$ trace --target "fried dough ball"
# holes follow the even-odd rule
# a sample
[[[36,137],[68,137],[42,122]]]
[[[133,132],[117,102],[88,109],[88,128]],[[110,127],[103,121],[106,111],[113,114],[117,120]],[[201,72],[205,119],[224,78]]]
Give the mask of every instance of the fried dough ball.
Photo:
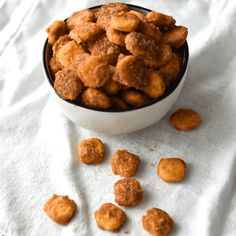
[[[140,57],[154,60],[156,56],[158,53],[158,45],[156,41],[157,40],[155,40],[149,36],[146,35],[138,32],[131,32],[126,36],[125,41],[126,47],[129,52],[138,57]]]
[[[142,60],[132,55],[128,55],[130,56],[125,56],[125,57],[118,61],[116,68],[116,72],[114,77],[112,78],[116,81],[124,85],[130,86],[138,89],[143,87],[146,83],[146,68]]]
[[[173,53],[171,48],[168,44],[160,43],[158,46],[157,54],[153,57],[145,57],[144,60],[145,65],[151,68],[156,69],[157,69],[168,62],[171,58]]]
[[[186,171],[186,165],[184,161],[182,159],[178,158],[161,158],[158,164],[158,169],[157,167],[158,175],[164,181],[173,183],[180,182],[184,179]]]
[[[136,155],[127,151],[128,150],[117,150],[114,154],[112,158],[111,164],[112,166],[112,170],[115,175],[119,175],[125,177],[132,177],[136,172],[140,162],[140,160],[139,156]]]
[[[87,88],[83,93],[81,96],[82,101],[85,105],[89,107],[96,108],[106,109],[110,107],[111,106],[110,99],[105,93],[98,89],[91,88]]]
[[[166,87],[165,83],[162,77],[158,71],[148,71],[147,76],[147,81],[146,85],[143,89],[143,90],[149,97],[153,98],[157,98],[163,95],[165,91]]]
[[[60,196],[55,194],[45,203],[44,208],[45,213],[55,222],[63,225],[69,223],[69,222],[74,216],[76,212],[77,208],[75,201],[68,198],[68,196]]]
[[[96,138],[88,138],[90,139],[85,139],[80,142],[78,150],[80,161],[86,164],[98,164],[103,161],[105,154],[105,148],[103,143],[100,139]]]
[[[121,15],[116,15],[111,17],[110,27],[113,29],[124,32],[131,32],[137,29],[140,22],[140,21],[136,15],[128,13],[125,13]]]
[[[105,203],[96,211],[95,212],[95,219],[98,227],[101,229],[116,232],[114,231],[118,231],[125,222],[126,218],[126,214],[122,209],[111,203]]]
[[[180,131],[188,131],[198,127],[202,121],[201,117],[200,116],[197,112],[192,109],[186,109],[182,108],[173,113],[170,118],[170,121],[174,127],[176,129]]]
[[[143,215],[142,220],[143,228],[152,235],[155,236],[166,236],[172,231],[174,223],[171,217],[164,211],[160,209],[156,208],[151,208]]]
[[[78,69],[78,74],[84,85],[93,88],[98,88],[103,86],[111,77],[111,73],[108,62],[101,57],[97,56],[91,56],[86,59],[86,60],[79,64]]]
[[[147,20],[145,14],[142,13],[138,11],[132,10],[130,10],[129,13],[134,15],[139,18],[139,20],[143,22],[147,22]]]
[[[114,97],[110,97],[112,107],[123,110],[127,109],[128,107],[127,105],[121,98],[113,96]]]
[[[158,42],[160,41],[162,37],[162,33],[159,30],[154,24],[145,22],[140,22],[139,27],[139,31],[144,34],[149,36],[156,40]]]
[[[180,69],[180,65],[181,61],[180,61],[178,56],[174,53],[173,52],[171,59],[166,64],[159,68],[160,74],[162,75],[167,87],[171,85],[175,80],[176,79]]]
[[[78,11],[73,13],[66,21],[68,29],[71,30],[85,22],[95,22],[95,15],[93,11],[86,9],[84,10]]]
[[[154,24],[160,28],[162,30],[167,30],[171,28],[175,25],[176,21],[172,16],[169,16],[162,13],[152,11],[152,12],[147,13],[146,18],[148,21]]]
[[[56,21],[54,21],[46,30],[46,31],[48,34],[48,42],[51,46],[52,45],[59,39],[59,37],[64,35],[67,34],[67,30],[66,23],[64,21],[58,20]]]
[[[81,53],[83,54],[78,54],[71,63],[68,67],[68,69],[69,69],[73,70],[77,75],[78,73],[78,68],[81,63],[87,60],[90,56],[90,54],[88,53]]]
[[[110,42],[123,46],[125,46],[125,41],[126,33],[112,29],[113,28],[109,27],[106,32],[107,38],[108,38]]]
[[[73,40],[68,42],[59,48],[58,49],[56,55],[55,53],[55,57],[56,61],[60,67],[60,68],[64,69],[63,68],[69,67],[72,62],[79,54],[86,53],[86,51],[84,47],[82,45],[78,44]]]
[[[133,178],[123,178],[125,179],[118,180],[114,185],[115,202],[119,205],[122,206],[135,206],[140,203],[140,202],[143,198],[143,190],[139,181]]]
[[[116,95],[119,91],[121,89],[121,85],[117,82],[112,79],[110,79],[104,86],[103,88],[106,93],[110,95]]]
[[[97,24],[104,29],[106,29],[109,27],[110,23],[111,17],[120,14],[122,14],[129,11],[129,9],[127,5],[122,3],[109,3],[104,5],[98,10],[97,14],[96,12],[97,20]]]
[[[91,42],[88,44],[89,50],[90,48],[91,55],[100,56],[104,57],[109,60],[107,61],[111,64],[115,64],[120,53],[120,46],[115,44],[115,43],[110,42],[108,38],[104,35],[100,36],[95,42]]]
[[[53,52],[53,56],[55,56],[58,50],[64,45],[72,40],[69,36],[70,35],[63,35],[65,36],[61,36],[54,44],[52,48]]]
[[[175,48],[180,48],[186,41],[186,40],[188,33],[188,29],[186,27],[182,26],[176,26],[171,29],[163,33],[163,42],[167,43],[168,44],[172,47]]]
[[[71,38],[75,40],[77,43],[84,42],[91,40],[99,36],[102,32],[102,28],[97,25],[96,23],[88,22],[84,22],[80,24],[78,24],[78,26],[71,30],[69,34]]]
[[[54,78],[55,75],[59,70],[60,69],[57,63],[56,62],[55,58],[53,57],[51,57],[49,61],[49,63],[50,71]]]
[[[122,97],[127,104],[135,106],[140,106],[144,104],[150,100],[146,95],[139,91],[135,90],[127,90],[122,93]]]
[[[79,96],[82,91],[84,87],[83,84],[79,78],[72,70],[65,68],[65,69],[58,71],[55,75],[54,87],[57,92],[62,98],[70,100],[74,100]]]

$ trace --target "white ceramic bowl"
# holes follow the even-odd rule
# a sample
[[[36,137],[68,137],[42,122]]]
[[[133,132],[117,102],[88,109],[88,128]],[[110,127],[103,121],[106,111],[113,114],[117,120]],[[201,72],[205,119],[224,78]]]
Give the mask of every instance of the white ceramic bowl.
[[[46,39],[43,52],[43,61],[44,67],[43,69],[45,77],[49,83],[50,90],[52,95],[66,117],[79,126],[86,129],[102,133],[111,134],[122,134],[136,131],[152,125],[164,117],[176,101],[182,89],[185,80],[189,54],[187,41],[181,48],[182,51],[183,61],[178,77],[174,83],[168,88],[163,96],[148,103],[142,106],[132,108],[122,111],[115,111],[111,110],[107,111],[85,107],[74,102],[62,99],[56,92],[53,87],[53,79],[50,73],[48,63],[52,54],[52,50]],[[151,11],[150,10],[137,6],[127,4],[133,9],[145,12]],[[100,8],[97,6],[90,9]]]

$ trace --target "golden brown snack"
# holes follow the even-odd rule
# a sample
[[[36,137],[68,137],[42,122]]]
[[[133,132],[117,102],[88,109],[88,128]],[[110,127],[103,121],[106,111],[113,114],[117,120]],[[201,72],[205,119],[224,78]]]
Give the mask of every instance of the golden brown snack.
[[[170,45],[171,47],[176,48],[180,48],[186,41],[186,40],[188,33],[188,29],[186,27],[182,26],[176,26],[163,33],[163,39],[162,37],[163,42],[164,42]]]
[[[84,42],[95,39],[96,38],[102,33],[102,28],[97,25],[96,23],[88,22],[83,22],[76,27],[70,31],[69,36],[77,42],[77,43]]]
[[[65,69],[58,71],[55,75],[54,87],[57,92],[62,98],[70,100],[74,100],[79,96],[82,91],[84,87],[83,84],[79,78],[72,70],[68,69],[65,68]]]
[[[63,45],[59,47],[55,55],[55,58],[57,63],[60,67],[62,69],[68,67],[69,67],[72,62],[79,54],[86,53],[86,51],[84,47],[82,45],[78,44],[73,40],[74,41],[70,41]]]
[[[124,110],[128,108],[128,106],[121,98],[113,96],[114,97],[110,97],[111,105],[113,108]]]
[[[130,10],[129,12],[130,14],[134,14],[135,16],[139,18],[139,20],[143,22],[147,22],[147,20],[145,14],[144,14],[141,12],[133,10]]]
[[[198,127],[202,121],[201,117],[200,116],[197,112],[192,109],[188,109],[182,108],[173,113],[170,118],[170,121],[175,128],[180,131],[188,131]]]
[[[59,37],[59,38],[54,44],[52,48],[53,52],[53,56],[55,56],[58,50],[64,45],[72,40],[69,36],[70,35],[66,35]]]
[[[125,41],[126,33],[112,29],[113,28],[109,27],[106,32],[107,38],[108,38],[110,42],[123,46],[125,46]]]
[[[127,104],[135,106],[140,106],[144,104],[150,100],[149,97],[148,97],[140,91],[134,90],[127,90],[122,93],[122,97]]]
[[[54,78],[55,75],[59,70],[60,69],[56,62],[55,58],[53,57],[51,57],[49,63],[50,71]]]
[[[88,22],[95,22],[95,15],[93,11],[86,9],[84,10],[80,10],[82,11],[75,12],[68,18],[66,22],[67,24],[68,29],[71,30],[76,27],[80,25],[81,23]]]
[[[111,17],[110,26],[112,29],[124,32],[131,32],[137,29],[140,22],[139,18],[133,14],[127,13],[125,13],[121,15],[116,15]]]
[[[160,209],[156,208],[151,208],[143,215],[142,220],[143,228],[152,235],[155,236],[166,236],[172,231],[174,223],[171,217],[164,211]]]
[[[104,159],[105,153],[105,149],[104,145],[100,139],[96,138],[88,138],[90,139],[85,139],[80,142],[78,150],[80,161],[86,164],[99,164]]]
[[[139,181],[133,178],[126,178],[119,180],[114,184],[114,188],[115,200],[118,205],[123,206],[135,206],[138,204],[139,204],[143,197],[143,190]]]
[[[93,88],[98,88],[103,86],[111,77],[111,73],[108,62],[101,57],[97,56],[91,56],[86,59],[86,60],[79,64],[77,72],[84,85]]]
[[[117,58],[121,51],[120,50],[120,46],[113,43],[109,41],[109,40],[105,35],[101,35],[96,41],[93,41],[89,42],[88,46],[91,53],[91,55],[104,57],[105,58],[108,60],[109,64],[116,64]]]
[[[117,82],[112,79],[110,79],[104,86],[103,88],[106,93],[110,95],[116,95],[119,91],[121,89],[121,85]]]
[[[132,55],[128,55],[130,56],[125,56],[125,57],[118,61],[116,68],[116,72],[114,77],[112,78],[116,81],[124,85],[130,86],[138,89],[143,87],[146,83],[146,68],[142,60]]]
[[[95,212],[95,219],[98,227],[104,230],[113,231],[113,232],[118,231],[125,222],[126,218],[126,214],[122,209],[111,203],[105,203],[96,211]]]
[[[165,91],[166,87],[165,83],[162,76],[161,75],[158,71],[148,71],[147,76],[147,81],[146,85],[143,89],[143,90],[149,97],[153,98],[157,98],[163,95]]]
[[[154,24],[146,22],[140,22],[139,26],[138,28],[140,32],[151,37],[157,41],[158,42],[160,42],[162,38],[162,34],[159,30]]]
[[[145,57],[144,60],[145,65],[153,69],[157,69],[162,66],[166,64],[171,58],[173,53],[171,47],[167,44],[161,43],[158,45],[157,54],[153,57]]]
[[[110,3],[103,5],[96,13],[97,20],[97,24],[104,29],[106,29],[109,27],[110,23],[111,17],[120,14],[122,14],[129,11],[129,9],[127,5],[122,3]]]
[[[140,160],[139,156],[136,155],[127,151],[128,150],[117,150],[114,154],[111,161],[112,169],[112,170],[115,175],[119,175],[125,177],[132,177],[136,172],[140,162]]]
[[[76,204],[74,201],[74,200],[69,199],[68,196],[60,196],[55,194],[45,203],[44,208],[45,213],[55,222],[59,224],[64,224],[62,225],[69,223],[69,222],[74,216],[76,212],[77,208]]]
[[[157,169],[159,177],[164,181],[173,183],[180,182],[184,179],[186,171],[186,165],[184,161],[182,159],[178,158],[161,158],[158,164],[158,168]]]
[[[164,65],[159,68],[160,73],[163,77],[164,80],[166,84],[166,86],[168,86],[176,80],[174,79],[176,79],[180,69],[180,64],[181,62],[178,56],[174,53],[173,52],[171,59]]]
[[[155,61],[158,54],[158,43],[152,38],[151,37],[141,33],[135,32],[131,32],[126,36],[125,41],[126,47],[129,52],[138,57],[140,57],[144,59],[153,60]]]
[[[152,11],[152,12],[147,13],[146,18],[148,21],[154,24],[160,28],[162,30],[167,30],[171,28],[175,25],[176,21],[172,16],[169,16],[162,13]]]
[[[90,54],[88,53],[80,53],[82,54],[78,54],[71,63],[68,67],[68,69],[69,69],[73,70],[77,75],[78,73],[78,68],[81,63],[87,60],[90,56]]]
[[[83,93],[81,97],[82,101],[85,105],[89,107],[96,108],[106,109],[110,107],[111,105],[110,99],[105,93],[98,89],[91,88],[87,88]]]
[[[66,23],[64,21],[58,20],[56,21],[54,21],[46,30],[46,31],[48,34],[48,42],[51,46],[52,45],[59,39],[59,37],[64,35],[67,34],[67,30]]]

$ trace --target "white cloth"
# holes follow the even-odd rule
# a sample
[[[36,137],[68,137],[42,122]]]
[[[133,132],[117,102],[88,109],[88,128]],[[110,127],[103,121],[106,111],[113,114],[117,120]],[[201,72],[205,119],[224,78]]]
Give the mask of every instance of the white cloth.
[[[111,136],[94,133],[80,128],[67,120],[50,97],[47,83],[42,74],[42,49],[46,36],[45,29],[54,19],[64,19],[74,11],[105,2],[97,0],[81,1],[49,0],[1,0],[0,5],[0,163],[0,235],[9,236],[60,236],[104,236],[113,234],[98,229],[93,216],[95,210],[104,202],[114,202],[113,184],[119,177],[113,175],[109,162],[112,153],[118,149],[127,149],[140,155],[142,161],[136,177],[140,180],[145,192],[144,201],[137,207],[126,209],[128,221],[117,235],[130,235],[135,236],[148,235],[142,228],[141,217],[147,209],[155,206],[167,211],[175,220],[175,228],[172,235],[183,236],[236,236],[236,230],[236,111],[236,4],[236,0],[174,0],[164,1],[158,0],[126,1],[128,2],[173,15],[179,24],[186,25],[189,29],[188,39],[190,51],[189,73],[181,95],[177,102],[166,117],[150,128],[129,135]],[[44,202],[53,194],[66,194],[78,203],[78,215],[66,226],[60,226],[52,222],[43,211]],[[80,140],[89,137],[99,137],[106,143],[108,152],[103,163],[96,166],[87,166],[76,161],[76,147]],[[187,162],[188,172],[186,181],[178,184],[167,184],[157,177],[156,168],[159,158],[180,156]],[[203,122],[199,129],[189,132],[181,133],[172,128],[168,120],[170,113],[181,107],[192,107],[201,113]]]

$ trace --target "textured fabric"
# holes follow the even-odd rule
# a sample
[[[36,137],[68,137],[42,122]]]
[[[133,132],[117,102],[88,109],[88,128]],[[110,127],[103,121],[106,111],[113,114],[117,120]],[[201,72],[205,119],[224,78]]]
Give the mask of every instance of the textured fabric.
[[[112,174],[109,160],[112,153],[118,149],[127,149],[141,156],[141,164],[136,177],[140,180],[145,192],[144,199],[140,205],[126,210],[128,218],[127,222],[117,235],[148,235],[142,228],[141,217],[147,209],[155,206],[167,211],[175,220],[175,228],[172,235],[183,236],[236,236],[236,126],[236,70],[236,0],[158,0],[126,1],[128,2],[173,15],[179,24],[186,25],[189,29],[190,58],[188,75],[182,92],[177,102],[165,118],[153,126],[141,131],[127,135],[111,136],[94,133],[80,128],[67,120],[50,97],[48,85],[42,74],[42,49],[46,36],[45,29],[54,19],[63,19],[76,10],[103,3],[105,1],[26,0],[2,0],[0,6],[0,140],[0,235],[9,236],[24,236],[28,235],[43,236],[104,236],[113,234],[99,230],[96,226],[93,215],[95,210],[104,202],[114,202],[113,183],[120,178]],[[78,213],[71,223],[66,226],[60,226],[52,222],[43,212],[43,204],[53,193],[69,195],[78,204]],[[84,138],[99,137],[106,143],[107,153],[104,163],[96,166],[83,165],[75,160],[77,144]],[[187,163],[188,171],[186,181],[178,184],[167,184],[157,177],[156,168],[159,158],[181,156]],[[168,120],[171,113],[181,107],[190,107],[199,111],[203,119],[202,125],[194,131],[182,133],[173,129]]]

